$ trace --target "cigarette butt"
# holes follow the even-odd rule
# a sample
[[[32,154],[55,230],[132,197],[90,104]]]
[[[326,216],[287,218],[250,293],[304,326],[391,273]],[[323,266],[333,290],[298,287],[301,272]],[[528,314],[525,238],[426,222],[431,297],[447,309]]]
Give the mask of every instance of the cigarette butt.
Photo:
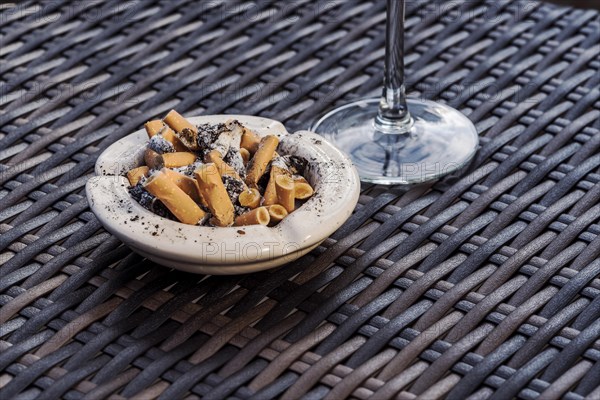
[[[235,170],[235,169],[224,162],[220,153],[216,150],[212,150],[206,155],[205,160],[206,163],[214,163],[218,170],[221,175],[228,175],[234,177],[239,180],[240,179],[239,175]]]
[[[162,136],[168,141],[173,144],[174,148],[175,148],[176,152],[185,152],[189,151],[187,147],[179,140],[175,134],[175,133],[170,127],[165,124],[163,124],[164,126],[162,131],[161,132]]]
[[[169,168],[174,168],[186,166],[190,165],[196,161],[196,154],[189,152],[177,152],[173,153],[166,153],[162,155],[163,161],[163,166]]]
[[[163,137],[167,140],[172,143],[174,147],[176,152],[186,152],[190,150],[180,141],[172,130],[168,127],[166,127],[165,132],[164,134],[163,132]]]
[[[278,204],[282,205],[286,210],[289,214],[293,211],[295,207],[294,200],[294,182],[292,178],[288,176],[284,175],[280,175],[276,177],[275,182]]]
[[[213,215],[211,223],[217,226],[229,226],[233,224],[234,220],[234,207],[222,182],[220,173],[215,165],[211,163],[203,165],[194,172],[197,181],[199,186],[201,196],[206,200],[208,207]]]
[[[275,184],[275,180],[274,179],[270,179],[265,190],[263,197],[263,205],[267,206],[271,206],[272,205],[277,204],[277,196]]]
[[[166,124],[176,132],[180,132],[187,128],[197,133],[197,128],[175,110],[171,110],[165,117],[163,120]]]
[[[191,150],[199,150],[198,141],[198,131],[196,127],[186,119],[174,110],[171,110],[165,117],[163,121],[175,132],[177,137],[185,146]]]
[[[205,217],[206,213],[185,193],[162,172],[154,173],[144,184],[145,189],[158,198],[175,216],[182,223],[194,225],[201,221]]]
[[[247,165],[249,161],[251,156],[249,151],[245,148],[240,148],[240,154],[242,158],[245,167]]]
[[[190,177],[173,170],[166,168],[160,170],[173,182],[189,196],[197,203],[198,203],[204,206],[208,205],[200,195],[198,184],[196,180]]]
[[[162,155],[161,155],[154,151],[150,149],[146,149],[144,155],[144,160],[147,166],[151,169],[159,169],[163,167],[164,163]]]
[[[257,182],[265,172],[269,163],[272,159],[279,142],[278,137],[269,134],[261,139],[259,146],[250,163],[246,179],[246,184],[251,187],[256,187]]]
[[[248,207],[252,209],[256,208],[260,205],[261,196],[258,190],[254,188],[249,188],[241,192],[238,198],[240,205],[244,207]]]
[[[160,132],[164,126],[164,125],[163,121],[159,120],[151,120],[153,121],[148,121],[144,126],[149,138],[153,138],[152,137]]]
[[[238,148],[241,141],[241,137],[243,133],[242,127],[238,126],[240,125],[231,120],[224,123],[224,129],[219,128],[220,133],[218,135],[209,145],[210,149],[218,151],[221,157],[225,157],[228,153],[231,147],[234,147],[234,150]],[[212,134],[207,132],[206,135],[211,136]],[[199,132],[199,136],[203,134],[202,132]]]
[[[268,211],[266,207],[260,207],[245,213],[239,216],[235,220],[235,226],[254,225],[268,225],[270,221],[270,216]]]
[[[168,126],[161,120],[153,120],[148,122],[144,125],[149,138],[151,138],[157,134],[161,134],[165,140],[169,141],[174,147],[177,152],[184,151],[188,151],[187,147],[177,138],[173,130]]]
[[[300,176],[293,176],[294,184],[294,195],[296,199],[304,200],[307,199],[313,195],[314,191],[312,187],[304,177]]]
[[[273,226],[275,225],[285,218],[288,214],[287,210],[282,206],[278,204],[277,204],[267,207],[270,217],[270,221],[269,226]]]
[[[244,131],[241,138],[240,147],[246,149],[250,154],[254,154],[258,149],[261,139],[259,135],[248,129],[244,127]]]
[[[139,166],[141,167],[134,168],[127,172],[127,177],[129,182],[131,186],[135,186],[142,178],[143,177],[147,177],[149,172],[149,168],[146,166]]]
[[[289,175],[289,172],[282,168],[276,165],[272,165],[270,173],[270,178],[264,193],[264,198],[263,205],[268,206],[278,203],[275,182],[277,176],[285,175]]]

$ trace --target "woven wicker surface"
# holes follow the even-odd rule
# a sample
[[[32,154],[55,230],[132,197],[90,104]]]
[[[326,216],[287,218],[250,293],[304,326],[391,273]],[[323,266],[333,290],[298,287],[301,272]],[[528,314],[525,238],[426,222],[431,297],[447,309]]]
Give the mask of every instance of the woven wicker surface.
[[[483,144],[470,170],[459,177],[409,189],[365,186],[357,209],[348,222],[311,254],[280,269],[245,276],[209,277],[172,271],[141,258],[104,231],[88,207],[83,188],[99,153],[113,142],[173,108],[187,115],[226,113],[254,114],[282,120],[290,130],[302,128],[330,106],[379,92],[383,65],[385,1],[352,1],[127,1],[109,0],[68,3],[24,1],[0,13],[0,181],[0,399],[156,398],[304,398],[415,399],[600,398],[600,230],[599,11],[571,9],[531,2],[407,2],[407,72],[409,93],[449,103],[475,121]]]

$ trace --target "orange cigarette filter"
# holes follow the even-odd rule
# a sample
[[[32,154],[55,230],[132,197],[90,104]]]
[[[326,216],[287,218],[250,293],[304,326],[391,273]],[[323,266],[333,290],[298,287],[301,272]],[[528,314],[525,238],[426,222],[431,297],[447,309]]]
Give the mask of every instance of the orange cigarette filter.
[[[273,158],[276,149],[279,143],[279,139],[275,136],[269,135],[262,138],[259,146],[250,163],[246,179],[246,184],[251,187],[256,187],[257,182],[265,172],[269,163]]]
[[[175,132],[177,137],[185,146],[191,150],[199,150],[197,138],[198,138],[198,131],[196,127],[186,119],[174,110],[171,110],[165,117],[163,121]]]
[[[239,180],[240,179],[239,175],[235,170],[235,169],[223,161],[221,154],[216,150],[212,150],[206,155],[205,160],[206,163],[214,163],[218,170],[221,175],[228,175],[233,177]]]
[[[194,174],[198,183],[201,195],[204,199],[213,216],[211,223],[216,226],[231,226],[234,221],[234,208],[229,196],[222,182],[220,173],[215,165],[211,163],[203,165],[194,172]]]
[[[146,166],[139,166],[141,167],[134,168],[127,172],[127,177],[129,182],[131,186],[135,186],[143,177],[147,177],[149,172],[149,168]]]
[[[197,128],[185,118],[175,110],[171,110],[165,117],[163,121],[176,132],[180,132],[187,128],[197,133]]]
[[[278,176],[289,176],[290,172],[278,166],[273,164],[271,167],[269,182],[268,183],[264,193],[264,198],[263,205],[268,206],[278,203],[277,197],[276,186],[275,181]]]
[[[281,175],[276,178],[275,183],[277,195],[277,203],[281,205],[286,209],[289,214],[295,209],[294,184],[293,179],[290,177],[285,175]]]
[[[149,178],[144,185],[145,189],[161,201],[173,214],[181,222],[186,224],[195,225],[202,221],[205,218],[206,214],[191,198],[172,181],[169,179],[165,173],[159,171],[151,176]]]
[[[251,157],[251,155],[249,151],[245,148],[240,148],[240,154],[242,158],[245,167],[247,165]]]
[[[155,135],[157,134],[164,128],[165,124],[160,120],[151,120],[153,121],[148,121],[144,126],[149,138],[151,138]]]
[[[161,120],[155,120],[145,123],[145,129],[150,139],[155,135],[160,133],[164,139],[170,142],[174,147],[177,152],[188,151],[187,147],[177,138],[173,130],[168,126]]]
[[[189,196],[197,203],[206,206],[206,202],[204,200],[200,195],[198,184],[196,180],[190,177],[173,170],[166,168],[160,170],[172,181]]]
[[[270,216],[268,211],[266,207],[260,207],[243,214],[239,216],[235,219],[235,226],[258,225],[268,225],[270,221]]]
[[[270,221],[269,226],[273,226],[275,225],[285,218],[288,214],[287,210],[282,206],[278,204],[277,204],[272,205],[267,207],[270,217]]]
[[[272,175],[268,183],[263,196],[263,205],[267,206],[271,206],[272,205],[277,204],[277,196],[275,182],[275,180]]]
[[[244,131],[241,138],[240,147],[247,150],[250,154],[254,154],[258,149],[261,139],[259,135],[248,129],[244,127]]]
[[[295,198],[301,200],[305,200],[309,198],[313,195],[314,191],[312,187],[304,177],[298,176],[294,176],[294,192]]]
[[[166,153],[162,154],[163,166],[169,168],[176,168],[190,165],[196,161],[196,154],[189,152],[176,152],[172,153]]]
[[[238,198],[240,205],[244,207],[248,207],[252,209],[256,208],[260,205],[261,197],[260,193],[257,189],[253,188],[249,188],[241,192]]]

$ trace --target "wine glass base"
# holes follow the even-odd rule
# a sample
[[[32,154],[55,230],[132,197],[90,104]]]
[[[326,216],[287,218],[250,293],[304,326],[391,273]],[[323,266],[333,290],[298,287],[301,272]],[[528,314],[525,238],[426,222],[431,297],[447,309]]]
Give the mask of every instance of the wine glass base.
[[[472,122],[460,112],[448,106],[427,100],[407,99],[408,109],[412,119],[412,125],[402,133],[385,133],[375,128],[374,120],[377,115],[380,99],[376,98],[357,101],[332,110],[312,125],[311,130],[322,135],[348,154],[357,168],[362,181],[381,184],[409,184],[420,183],[440,178],[465,166],[475,154],[478,144],[478,134]]]

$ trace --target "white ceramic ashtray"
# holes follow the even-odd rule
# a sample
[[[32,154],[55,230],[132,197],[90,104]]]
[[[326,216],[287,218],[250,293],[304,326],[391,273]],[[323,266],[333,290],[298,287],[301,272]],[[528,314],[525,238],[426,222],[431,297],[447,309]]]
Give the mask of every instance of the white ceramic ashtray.
[[[316,247],[346,221],[356,206],[360,191],[359,177],[349,158],[320,136],[307,131],[289,134],[280,122],[264,118],[238,115],[215,115],[187,118],[193,125],[223,123],[234,118],[260,136],[275,135],[279,138],[278,151],[283,155],[289,154],[302,157],[308,161],[304,176],[314,189],[314,195],[275,226],[270,227],[259,225],[219,227],[188,225],[158,216],[144,208],[128,193],[129,182],[125,176],[128,171],[143,164],[143,156],[148,140],[145,130],[136,131],[113,144],[100,155],[95,166],[96,176],[87,181],[86,192],[91,209],[104,227],[136,252],[162,265],[189,272],[208,274],[236,274],[254,272],[283,265],[300,257]]]

